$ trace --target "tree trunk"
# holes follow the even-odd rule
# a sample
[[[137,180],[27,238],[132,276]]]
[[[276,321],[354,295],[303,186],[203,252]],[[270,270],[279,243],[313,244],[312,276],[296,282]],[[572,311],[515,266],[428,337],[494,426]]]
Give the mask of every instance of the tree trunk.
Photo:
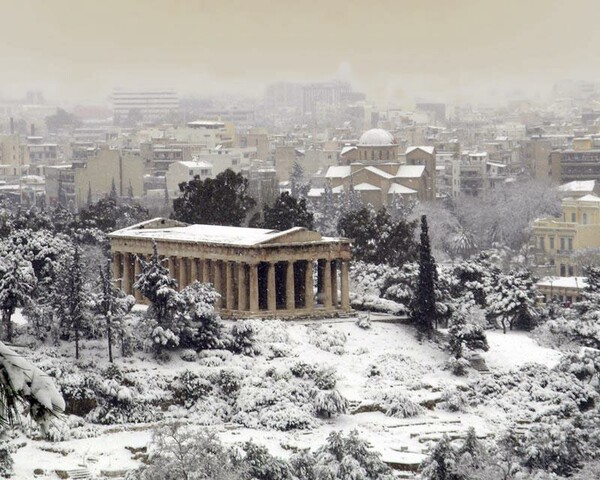
[[[79,358],[79,330],[77,327],[75,330],[75,342],[76,356],[76,360],[80,359]]]
[[[110,317],[107,317],[107,330],[108,344],[108,348],[109,362],[113,364],[112,344],[112,335],[110,323]]]
[[[6,324],[7,326],[6,330],[7,336],[7,340],[10,344],[12,342],[13,336],[12,319],[12,315],[10,312],[6,312]]]
[[[501,322],[502,324],[503,329],[503,333],[506,334],[506,316],[503,315],[502,318]]]

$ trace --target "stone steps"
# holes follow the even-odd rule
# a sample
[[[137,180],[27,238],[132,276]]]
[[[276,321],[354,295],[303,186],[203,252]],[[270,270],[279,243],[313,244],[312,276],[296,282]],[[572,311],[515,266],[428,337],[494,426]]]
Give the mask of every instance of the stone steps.
[[[79,468],[75,469],[67,470],[66,472],[68,476],[67,478],[75,480],[86,480],[91,479],[93,478],[91,474],[87,468]]]

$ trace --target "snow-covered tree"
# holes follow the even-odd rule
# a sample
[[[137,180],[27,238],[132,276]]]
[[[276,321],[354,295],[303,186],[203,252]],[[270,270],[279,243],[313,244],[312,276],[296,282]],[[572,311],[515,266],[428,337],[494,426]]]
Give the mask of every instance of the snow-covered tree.
[[[457,455],[449,440],[448,436],[444,434],[441,439],[434,447],[427,459],[421,464],[421,475],[424,480],[463,480],[457,469]]]
[[[19,420],[19,404],[25,405],[33,419],[45,430],[52,417],[62,413],[65,408],[65,402],[48,375],[43,372],[16,352],[0,342],[0,422],[11,426]]]
[[[180,346],[203,350],[208,349],[218,349],[224,347],[223,334],[224,325],[220,317],[215,309],[215,305],[220,295],[211,284],[195,282],[181,290],[180,294],[184,304],[183,322],[185,326],[181,327],[180,340]]]
[[[302,199],[306,197],[310,188],[310,182],[306,181],[305,177],[304,168],[298,162],[294,162],[292,166],[292,171],[290,175],[290,182],[291,196],[298,199]]]
[[[437,268],[434,259],[432,255],[428,233],[427,219],[424,215],[421,219],[421,233],[419,249],[419,271],[415,291],[415,295],[411,310],[411,317],[420,335],[431,336],[435,327],[437,329],[438,316],[436,305],[435,289],[437,274]]]
[[[31,295],[33,294],[37,281],[31,263],[23,258],[18,252],[12,252],[0,259],[0,308],[2,312],[2,323],[5,334],[4,336],[8,342],[12,342],[12,316],[15,312],[17,307],[22,307],[31,301]]]
[[[88,292],[84,283],[84,276],[83,267],[80,260],[80,255],[79,248],[75,246],[72,257],[68,259],[63,266],[62,273],[64,276],[64,283],[56,283],[53,290],[53,301],[63,334],[69,338],[73,338],[75,345],[75,355],[76,359],[80,359],[80,340],[88,319],[89,297]]]
[[[168,269],[163,265],[158,255],[155,242],[153,248],[153,254],[148,261],[141,259],[141,273],[134,284],[134,288],[150,301],[150,306],[147,311],[146,316],[148,320],[148,325],[151,330],[150,335],[155,351],[159,353],[164,347],[173,348],[178,346],[180,341],[179,334],[178,315],[183,311],[184,305],[183,301],[177,290],[177,281],[170,277]]]
[[[504,333],[506,333],[507,324],[510,329],[517,328],[526,330],[530,330],[537,324],[539,317],[539,312],[536,306],[536,295],[533,281],[529,272],[523,270],[516,272],[510,272],[507,274],[500,274],[498,277],[492,293],[488,297],[488,313],[491,318],[499,318]]]
[[[471,350],[480,350],[487,351],[489,348],[485,333],[481,325],[468,321],[472,316],[472,310],[476,307],[472,304],[466,304],[459,306],[452,318],[452,323],[448,330],[448,341],[450,352],[456,359],[463,358],[466,349]]]
[[[313,229],[313,214],[307,210],[306,198],[297,199],[287,192],[282,192],[272,206],[265,205],[263,209],[263,221],[257,225],[261,228],[274,229],[283,231],[295,227],[304,227],[308,229]]]
[[[132,295],[127,295],[121,290],[115,287],[112,278],[110,260],[105,267],[100,266],[99,271],[98,291],[94,296],[93,304],[95,311],[104,317],[105,325],[105,332],[107,337],[108,347],[109,362],[113,363],[113,343],[117,335],[122,332],[124,327],[123,322],[125,317],[131,310],[135,304],[135,299]]]

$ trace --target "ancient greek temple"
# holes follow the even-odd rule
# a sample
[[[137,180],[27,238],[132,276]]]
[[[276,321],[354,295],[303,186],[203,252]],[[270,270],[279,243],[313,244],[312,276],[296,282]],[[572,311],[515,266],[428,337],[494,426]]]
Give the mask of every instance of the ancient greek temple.
[[[269,317],[287,318],[332,316],[349,311],[349,263],[351,256],[349,239],[324,237],[317,232],[298,227],[283,231],[250,228],[207,225],[191,225],[167,219],[157,218],[113,232],[109,236],[111,246],[113,278],[126,293],[134,295],[138,303],[143,303],[143,298],[133,285],[141,270],[140,259],[148,259],[152,254],[155,241],[158,254],[181,289],[195,281],[210,282],[221,296],[217,307],[224,318]]]

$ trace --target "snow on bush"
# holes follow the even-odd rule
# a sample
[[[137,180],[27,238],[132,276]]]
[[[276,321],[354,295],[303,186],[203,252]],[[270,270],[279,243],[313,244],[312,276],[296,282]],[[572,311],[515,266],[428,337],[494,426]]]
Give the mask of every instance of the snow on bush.
[[[443,391],[441,398],[442,402],[442,407],[447,410],[451,412],[467,412],[469,405],[469,400],[467,394],[463,392],[456,388],[448,388]]]
[[[256,345],[255,338],[255,328],[250,321],[240,321],[235,323],[231,329],[231,336],[229,348],[232,352],[249,356],[254,356],[260,354],[260,348]]]
[[[342,332],[331,327],[331,326],[320,325],[318,326],[308,328],[309,342],[313,345],[322,350],[340,355],[344,353],[344,346],[347,340],[346,335]]]
[[[432,367],[428,366],[416,361],[409,357],[399,354],[386,353],[379,356],[367,367],[366,375],[367,377],[367,386],[372,387],[381,388],[385,386],[400,385],[410,390],[422,387],[422,379],[424,375],[432,371]]]
[[[454,375],[458,376],[462,376],[466,375],[471,365],[469,361],[464,358],[456,358],[452,357],[445,363],[444,368],[447,370],[451,371]]]
[[[334,389],[332,390],[320,390],[315,394],[313,402],[316,414],[320,416],[326,416],[330,418],[339,414],[344,414],[348,411],[349,404],[346,398],[342,396],[338,390]]]
[[[372,401],[388,416],[400,418],[405,418],[417,416],[423,412],[423,408],[418,404],[407,397],[401,389],[397,388],[378,392],[374,395]]]

